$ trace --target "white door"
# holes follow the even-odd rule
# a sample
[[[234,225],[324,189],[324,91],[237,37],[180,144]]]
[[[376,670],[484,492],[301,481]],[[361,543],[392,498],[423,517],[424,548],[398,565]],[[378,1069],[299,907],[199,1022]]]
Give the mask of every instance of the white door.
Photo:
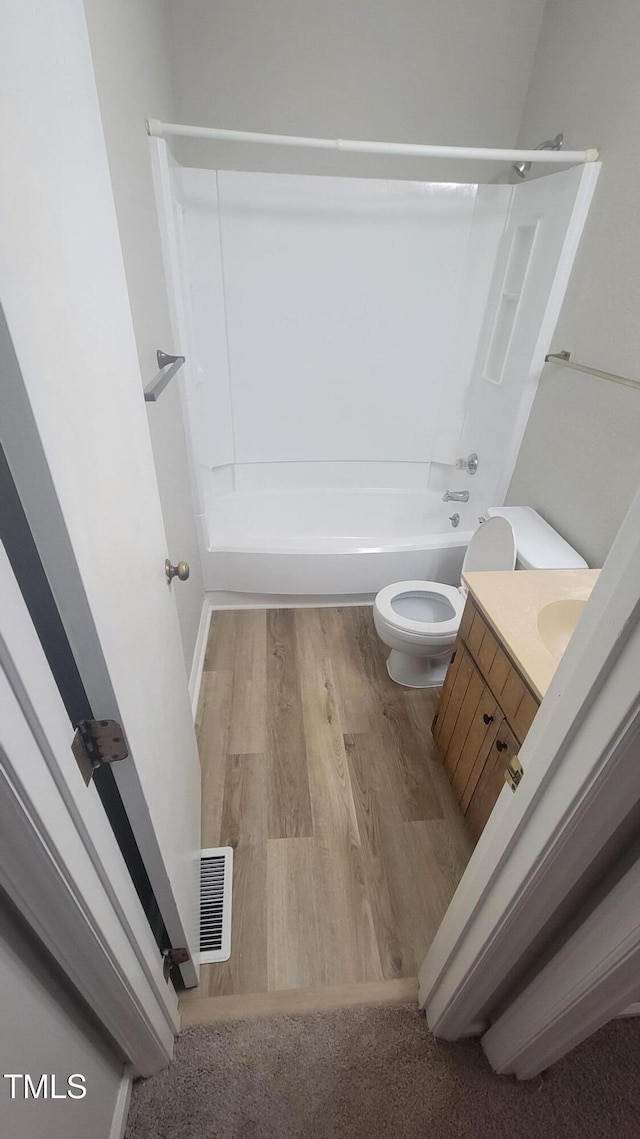
[[[69,748],[71,733],[69,720],[5,552],[0,543],[0,834],[0,885],[78,991],[138,1075],[149,1075],[166,1066],[171,1056],[178,1021],[176,993],[164,980],[161,959],[93,783],[86,786]],[[8,1046],[12,1026],[5,1018],[3,1028]]]
[[[25,6],[20,0],[0,0],[0,24],[7,49],[0,78],[3,166],[0,194],[1,299],[4,312],[2,441],[96,719],[113,718],[122,723],[131,756],[113,768],[171,943],[189,950],[192,961],[182,969],[186,984],[195,984],[198,919],[200,779],[195,737],[173,592],[165,578],[164,557],[180,558],[180,551],[167,551],[93,70],[82,1]]]

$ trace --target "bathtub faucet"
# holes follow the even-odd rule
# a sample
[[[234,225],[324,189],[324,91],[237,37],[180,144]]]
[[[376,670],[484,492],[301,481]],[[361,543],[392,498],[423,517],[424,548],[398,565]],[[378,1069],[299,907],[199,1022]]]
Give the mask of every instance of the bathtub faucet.
[[[468,502],[469,498],[469,490],[453,491],[446,490],[442,497],[442,502]]]

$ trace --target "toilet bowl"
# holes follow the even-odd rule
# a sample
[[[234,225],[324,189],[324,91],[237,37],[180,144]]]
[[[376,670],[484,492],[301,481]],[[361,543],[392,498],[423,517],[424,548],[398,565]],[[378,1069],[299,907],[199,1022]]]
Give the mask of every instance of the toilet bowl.
[[[379,637],[392,650],[386,663],[390,678],[405,687],[420,688],[434,687],[442,684],[458,632],[466,599],[466,588],[462,583],[457,587],[437,582],[415,580],[396,583],[383,588],[376,596],[373,608],[374,624]],[[462,571],[493,570],[513,570],[516,562],[516,541],[512,525],[504,517],[494,517],[487,520],[472,537],[464,559]]]
[[[439,583],[415,580],[396,583],[385,588],[378,593],[374,605],[374,623],[379,636],[391,650],[387,663],[388,673],[396,682],[409,687],[428,687],[440,684],[446,671],[461,620],[465,599],[459,588]]]
[[[375,627],[381,639],[391,650],[386,669],[393,680],[407,687],[422,688],[438,686],[442,683],[452,654],[466,599],[467,588],[462,583],[457,587],[434,581],[400,581],[381,589],[375,600],[373,610]],[[462,572],[495,570],[587,568],[587,562],[531,507],[488,508],[488,518],[473,535],[464,559]]]

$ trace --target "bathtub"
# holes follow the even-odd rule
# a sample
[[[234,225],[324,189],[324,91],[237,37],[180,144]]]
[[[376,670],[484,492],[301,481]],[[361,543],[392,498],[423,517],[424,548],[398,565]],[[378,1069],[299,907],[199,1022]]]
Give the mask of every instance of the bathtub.
[[[205,524],[203,564],[206,591],[261,596],[277,595],[280,600],[325,602],[371,599],[380,588],[398,580],[420,578],[458,584],[465,549],[477,524],[477,511],[468,504],[444,503],[436,491],[407,489],[307,489],[303,490],[255,490],[213,495],[208,500]],[[454,529],[448,517],[455,512],[461,516],[459,526]]]

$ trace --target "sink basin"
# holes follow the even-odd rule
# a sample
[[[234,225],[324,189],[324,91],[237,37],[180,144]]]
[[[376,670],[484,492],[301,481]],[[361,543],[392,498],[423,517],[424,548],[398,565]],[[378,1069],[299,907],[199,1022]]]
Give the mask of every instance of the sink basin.
[[[560,660],[564,653],[587,602],[586,600],[570,599],[564,599],[549,603],[540,610],[537,620],[538,630],[540,637],[548,651],[556,660]]]

